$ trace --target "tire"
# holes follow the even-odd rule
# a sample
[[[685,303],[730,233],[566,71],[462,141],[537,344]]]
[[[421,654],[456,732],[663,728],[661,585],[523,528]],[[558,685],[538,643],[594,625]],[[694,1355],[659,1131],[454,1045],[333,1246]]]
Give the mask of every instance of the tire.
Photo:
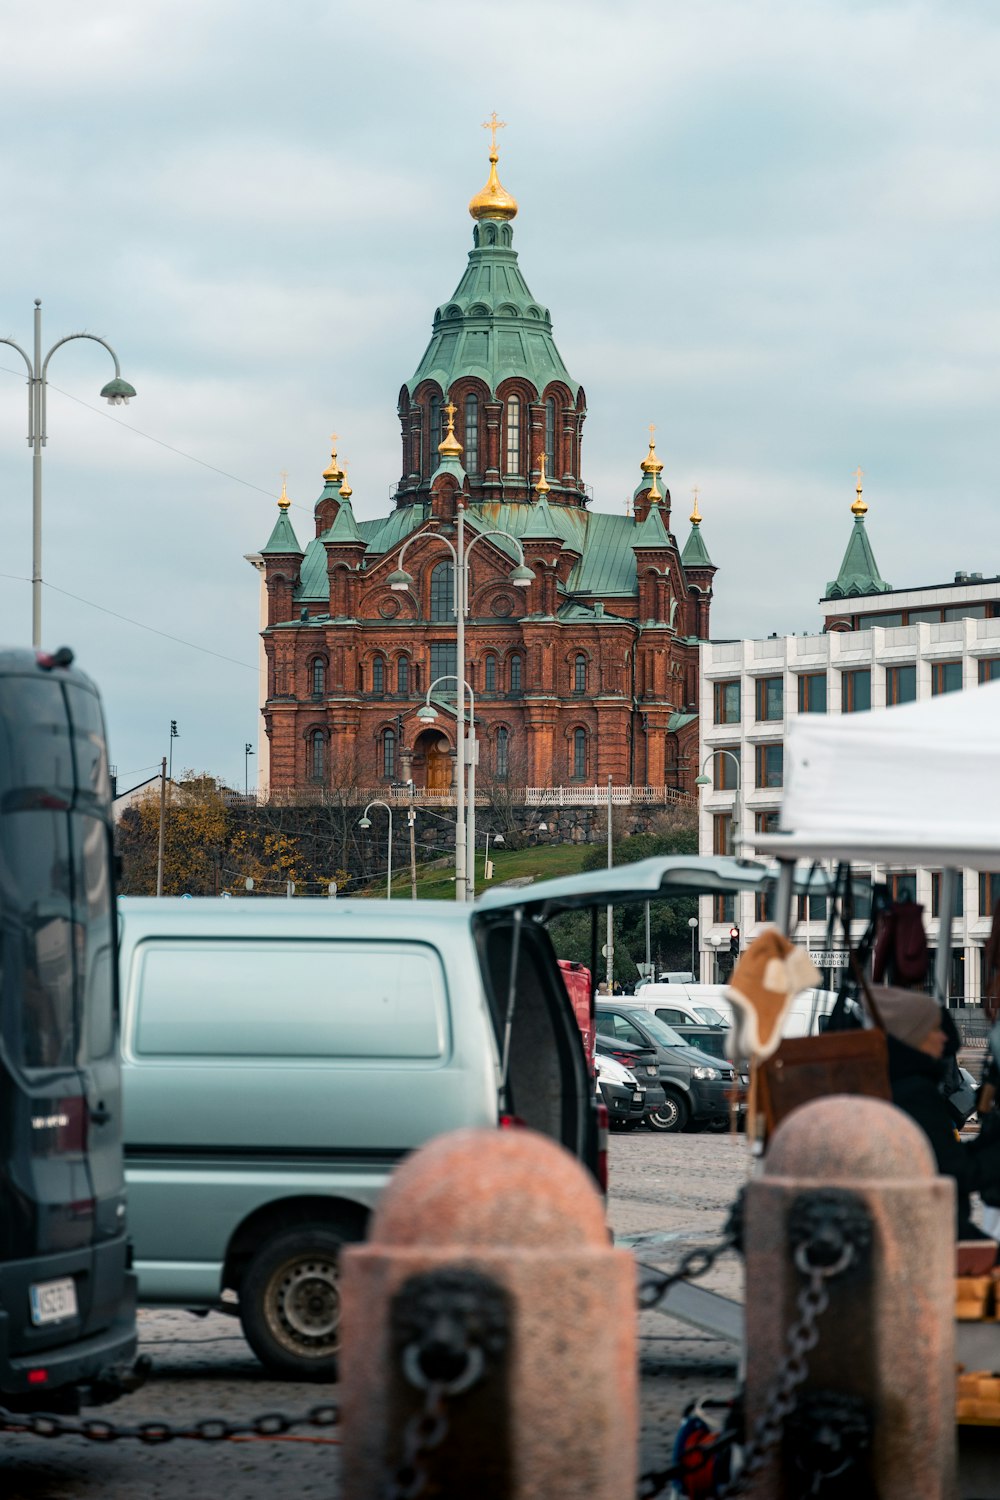
[[[249,1262],[239,1290],[239,1313],[244,1335],[256,1356],[269,1372],[281,1378],[335,1382],[340,1339],[339,1259],[344,1240],[335,1230],[315,1223],[276,1232],[261,1245]]]
[[[678,1133],[683,1130],[687,1122],[689,1112],[687,1104],[682,1096],[667,1089],[664,1105],[646,1115],[646,1124],[654,1131],[666,1133]]]

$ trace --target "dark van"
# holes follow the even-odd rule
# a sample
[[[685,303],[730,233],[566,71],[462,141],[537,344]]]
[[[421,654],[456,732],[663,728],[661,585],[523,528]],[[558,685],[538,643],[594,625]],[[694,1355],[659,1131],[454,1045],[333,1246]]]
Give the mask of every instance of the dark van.
[[[134,1276],[127,1270],[111,803],[105,731],[99,695],[65,648],[54,655],[0,649],[0,1404],[10,1408],[75,1409],[82,1397],[92,1403],[118,1394],[136,1349]]]

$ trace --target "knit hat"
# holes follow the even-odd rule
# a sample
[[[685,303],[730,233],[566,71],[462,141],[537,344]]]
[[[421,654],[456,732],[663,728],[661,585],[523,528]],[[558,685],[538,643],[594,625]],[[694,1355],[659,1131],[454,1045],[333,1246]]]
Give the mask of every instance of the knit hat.
[[[873,990],[874,1000],[888,1033],[897,1040],[916,1049],[933,1030],[941,1025],[941,1008],[933,998],[920,992],[893,987],[875,986]]]

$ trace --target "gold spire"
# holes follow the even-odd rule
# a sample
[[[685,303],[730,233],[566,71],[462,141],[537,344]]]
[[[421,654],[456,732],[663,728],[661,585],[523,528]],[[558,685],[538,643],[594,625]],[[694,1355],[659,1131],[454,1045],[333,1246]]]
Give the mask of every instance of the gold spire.
[[[340,497],[343,501],[349,499],[353,492],[348,482],[347,473],[348,463],[344,461],[341,471]]]
[[[694,503],[692,512],[689,519],[692,525],[699,526],[702,519],[698,507],[699,487],[695,486],[692,491],[694,498]]]
[[[546,455],[543,450],[538,456],[538,463],[540,470],[540,477],[534,487],[537,494],[542,496],[548,493],[551,488],[546,476]]]
[[[438,445],[438,451],[442,458],[460,458],[463,452],[462,447],[455,434],[454,429],[455,414],[457,409],[450,400],[443,409],[447,417],[448,427],[445,437]]]
[[[855,475],[856,481],[856,498],[851,507],[852,514],[859,519],[864,517],[867,512],[868,508],[867,504],[862,500],[862,487],[861,480],[863,476],[863,471],[859,466],[856,471]]]
[[[516,216],[518,209],[517,202],[503,187],[499,181],[496,170],[498,159],[496,140],[496,129],[505,128],[506,122],[499,121],[494,110],[489,120],[483,122],[483,129],[491,129],[491,145],[489,154],[490,172],[486,186],[469,201],[469,213],[475,220],[488,219],[509,220]]]
[[[336,445],[339,436],[335,433],[331,435],[331,457],[329,466],[323,472],[323,480],[329,483],[335,483],[344,477],[341,469],[338,464]]]
[[[651,483],[649,493],[649,500],[650,504],[658,503],[663,497],[657,486],[657,475],[655,470],[650,472]]]
[[[655,443],[654,438],[655,424],[650,423],[649,428],[650,435],[649,444],[649,450],[647,455],[640,465],[641,470],[645,473],[655,475],[661,473],[664,465],[658,458],[655,451]]]
[[[282,488],[281,495],[278,500],[278,506],[285,513],[290,506],[291,502],[287,494],[286,484],[287,478],[287,471],[281,471],[282,477]]]

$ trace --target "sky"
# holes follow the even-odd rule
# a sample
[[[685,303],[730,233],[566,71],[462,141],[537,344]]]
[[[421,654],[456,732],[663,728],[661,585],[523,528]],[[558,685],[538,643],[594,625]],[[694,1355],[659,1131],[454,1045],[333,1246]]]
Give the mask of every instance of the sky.
[[[957,569],[1000,573],[997,500],[1000,317],[996,293],[1000,216],[1000,12],[993,0],[879,4],[848,0],[522,0],[491,6],[399,0],[141,0],[46,0],[44,7],[0,0],[0,331],[31,351],[33,300],[42,298],[43,352],[69,332],[97,332],[112,343],[138,396],[127,408],[108,408],[97,393],[113,373],[109,355],[87,340],[63,345],[51,359],[43,506],[43,642],[68,645],[102,690],[122,789],[154,772],[177,720],[173,764],[241,784],[258,737],[258,577],[244,558],[268,540],[284,469],[300,542],[308,541],[332,431],[349,469],[358,519],[385,514],[401,466],[396,396],[425,350],[434,310],[458,285],[472,241],[467,201],[487,180],[487,115],[500,114],[500,179],[520,204],[513,242],[532,293],[551,310],[559,352],[588,395],[583,474],[599,510],[622,511],[637,482],[651,421],[682,540],[693,486],[699,486],[704,536],[716,566],[713,636],[814,630],[850,533],[855,467],[863,467],[869,533],[882,575],[896,586],[948,581]],[[0,640],[30,644],[31,488],[23,362],[0,344]]]

